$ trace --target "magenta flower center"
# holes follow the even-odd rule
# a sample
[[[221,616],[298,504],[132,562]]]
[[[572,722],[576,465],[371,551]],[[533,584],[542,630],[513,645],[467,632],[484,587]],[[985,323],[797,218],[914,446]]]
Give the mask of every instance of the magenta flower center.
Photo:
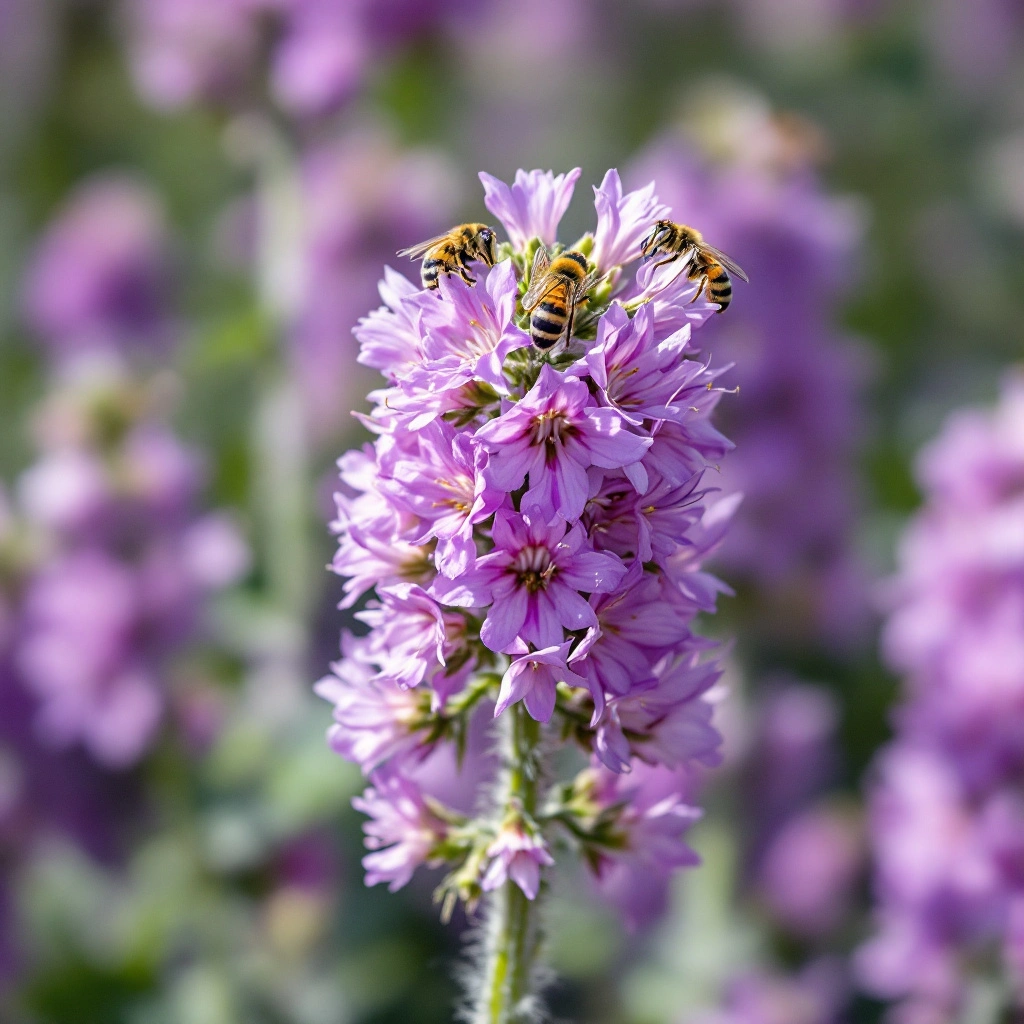
[[[551,560],[550,553],[546,547],[538,546],[526,546],[518,554],[511,567],[521,585],[525,586],[529,593],[534,593],[540,590],[545,589],[557,571],[557,565]]]

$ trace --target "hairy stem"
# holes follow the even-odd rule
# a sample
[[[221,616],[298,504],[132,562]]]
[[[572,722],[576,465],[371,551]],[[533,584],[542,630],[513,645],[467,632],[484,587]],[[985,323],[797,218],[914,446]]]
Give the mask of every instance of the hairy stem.
[[[519,1024],[534,1019],[536,1007],[531,991],[533,968],[540,938],[536,917],[536,907],[510,878],[494,893],[490,904],[478,1000],[471,1021],[475,1024]],[[520,701],[503,714],[505,766],[499,793],[502,797],[502,815],[509,807],[517,807],[531,819],[536,813],[539,777],[539,726]]]

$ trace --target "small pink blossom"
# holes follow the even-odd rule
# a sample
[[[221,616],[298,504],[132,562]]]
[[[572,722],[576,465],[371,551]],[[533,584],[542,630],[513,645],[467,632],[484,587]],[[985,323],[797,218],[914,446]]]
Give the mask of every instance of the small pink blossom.
[[[552,865],[554,861],[543,838],[540,834],[526,828],[520,820],[503,826],[494,842],[488,847],[487,854],[493,858],[481,881],[481,887],[488,892],[503,885],[510,878],[530,900],[535,900],[539,890],[542,867]]]
[[[568,668],[566,661],[571,643],[568,641],[558,646],[523,654],[513,660],[502,679],[498,700],[494,712],[495,718],[516,701],[523,700],[531,716],[541,722],[549,721],[554,710],[557,684],[563,682],[570,686],[581,687],[586,686],[586,681]]]

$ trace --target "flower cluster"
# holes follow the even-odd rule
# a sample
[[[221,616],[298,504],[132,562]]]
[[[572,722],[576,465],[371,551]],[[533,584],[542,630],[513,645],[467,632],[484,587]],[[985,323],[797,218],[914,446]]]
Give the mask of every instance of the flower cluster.
[[[714,318],[702,340],[705,350],[737,364],[728,380],[741,388],[742,401],[730,403],[722,423],[738,450],[723,468],[723,487],[745,494],[721,563],[731,579],[744,580],[759,603],[752,624],[773,638],[848,640],[864,625],[866,606],[862,574],[850,549],[858,490],[854,467],[860,427],[860,393],[866,369],[862,348],[835,328],[836,307],[848,282],[860,235],[860,213],[851,202],[825,195],[813,172],[814,129],[773,115],[761,99],[716,84],[713,101],[697,107],[716,110],[714,122],[696,124],[687,137],[667,136],[646,149],[630,172],[634,181],[658,180],[660,195],[693,218],[708,240],[738,259],[752,279],[725,316]]]
[[[165,685],[170,655],[196,633],[204,596],[233,582],[247,568],[248,552],[233,522],[222,513],[196,514],[196,504],[203,475],[199,457],[176,438],[159,414],[160,386],[147,389],[131,383],[110,367],[80,367],[76,376],[51,395],[38,420],[37,435],[43,454],[18,480],[17,495],[27,531],[40,557],[26,573],[16,613],[13,660],[21,681],[38,702],[37,729],[56,748],[80,743],[104,766],[120,767],[134,762],[147,747],[166,703]]]
[[[379,288],[385,305],[359,322],[360,360],[387,378],[365,423],[377,440],[342,457],[334,571],[347,578],[344,603],[370,631],[343,638],[343,656],[317,690],[334,704],[333,747],[364,770],[371,784],[356,805],[367,814],[367,882],[403,886],[420,863],[446,864],[453,869],[442,887],[447,899],[469,901],[510,878],[533,899],[557,835],[574,845],[634,921],[645,915],[630,899],[656,905],[671,870],[696,860],[682,838],[697,812],[690,802],[694,765],[717,763],[719,738],[711,723],[710,692],[720,673],[707,642],[691,632],[695,615],[713,610],[720,584],[700,567],[725,532],[736,499],[712,499],[703,474],[732,447],[708,419],[721,395],[691,336],[717,308],[694,297],[695,286],[674,267],[641,266],[633,279],[623,272],[657,219],[670,213],[649,188],[626,194],[613,170],[596,190],[597,228],[573,246],[589,258],[601,277],[577,312],[575,336],[545,354],[531,347],[522,297],[537,247],[553,246],[579,173],[518,172],[512,186],[482,174],[487,206],[508,232],[494,267],[474,266],[475,285],[442,274],[437,291],[423,291],[389,268]],[[441,748],[461,748],[470,716],[480,709],[517,725],[520,749],[542,750],[546,737],[574,741],[580,751],[579,775],[559,783],[539,769],[502,805],[476,819],[456,812],[416,783],[419,766]]]
[[[904,700],[896,715],[897,739],[880,756],[870,806],[880,932],[861,952],[859,963],[864,980],[879,994],[902,1000],[899,1020],[947,1021],[961,1018],[972,977],[1005,971],[1009,999],[1019,1008],[1024,1001],[1024,611],[1024,377],[1009,377],[995,411],[964,411],[951,418],[940,437],[922,452],[916,469],[926,502],[903,536],[897,576],[890,585],[891,613],[882,637],[888,665],[906,678]]]

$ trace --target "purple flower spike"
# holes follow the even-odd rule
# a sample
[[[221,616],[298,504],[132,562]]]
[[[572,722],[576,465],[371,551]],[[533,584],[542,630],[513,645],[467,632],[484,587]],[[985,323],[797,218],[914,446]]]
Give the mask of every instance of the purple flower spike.
[[[401,887],[420,863],[448,865],[439,893],[446,911],[500,888],[506,895],[490,902],[494,915],[539,898],[561,828],[634,927],[660,913],[672,871],[698,862],[683,836],[699,812],[692,805],[695,771],[718,764],[721,738],[712,721],[720,670],[715,643],[693,634],[695,617],[712,611],[723,586],[703,566],[723,539],[739,497],[715,497],[703,474],[732,448],[710,421],[722,392],[712,387],[719,371],[698,358],[694,335],[716,308],[693,300],[693,284],[643,272],[611,299],[618,266],[635,258],[656,220],[666,215],[651,186],[628,194],[612,170],[597,191],[598,224],[590,252],[610,284],[593,289],[579,330],[558,353],[531,349],[519,293],[538,241],[550,246],[579,174],[519,173],[511,187],[483,174],[487,205],[509,231],[504,260],[489,268],[474,263],[471,282],[442,275],[435,290],[423,290],[389,270],[379,288],[385,305],[359,322],[360,360],[387,378],[362,420],[374,440],[340,459],[335,571],[346,578],[344,608],[365,601],[356,618],[370,629],[364,637],[343,636],[343,657],[316,689],[334,708],[329,744],[368,774],[373,785],[355,805],[368,814],[366,880]],[[569,740],[588,752],[592,766],[565,780],[546,761],[552,745]],[[65,503],[73,512],[91,501],[89,466],[69,476]],[[465,757],[484,722],[492,730],[490,759]],[[501,921],[486,929],[489,963],[510,933]]]
[[[581,173],[580,167],[556,176],[550,171],[533,170],[529,172],[517,171],[512,187],[482,171],[479,176],[485,191],[485,205],[504,225],[514,246],[522,249],[534,238],[540,238],[548,247],[556,242],[558,225],[571,200],[575,184]]]
[[[44,452],[19,480],[20,511],[48,560],[27,573],[22,585],[12,659],[26,688],[38,701],[36,729],[46,744],[59,748],[80,745],[97,761],[111,769],[127,768],[144,756],[164,716],[168,685],[179,653],[197,639],[207,596],[235,582],[248,568],[248,551],[229,515],[197,511],[203,481],[198,453],[184,446],[141,400],[146,389],[117,375],[111,367],[79,367],[66,373],[66,388],[53,392],[38,421]],[[134,410],[117,437],[109,437],[105,417],[109,409]]]
[[[1020,965],[1020,907],[1024,906],[1024,725],[1024,376],[1009,375],[995,410],[960,410],[921,455],[916,468],[925,503],[908,525],[898,552],[898,571],[886,593],[891,610],[883,635],[883,652],[891,668],[905,675],[903,701],[897,712],[895,741],[879,755],[869,806],[878,908],[878,933],[860,952],[858,965],[862,981],[875,993],[899,1000],[900,1020],[964,1018],[977,965],[1003,958],[1012,971]]]

